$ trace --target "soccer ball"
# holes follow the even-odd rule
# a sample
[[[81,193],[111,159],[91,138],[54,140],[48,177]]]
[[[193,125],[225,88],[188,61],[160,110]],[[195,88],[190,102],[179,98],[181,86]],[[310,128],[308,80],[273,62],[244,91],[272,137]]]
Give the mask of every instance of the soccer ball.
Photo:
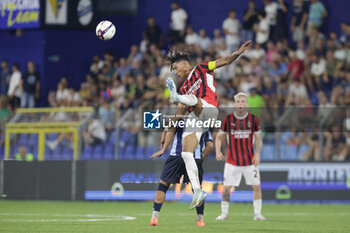
[[[97,25],[96,29],[96,33],[97,37],[101,39],[102,40],[108,40],[112,39],[115,34],[116,30],[116,29],[112,22],[105,20],[106,21],[102,21]]]

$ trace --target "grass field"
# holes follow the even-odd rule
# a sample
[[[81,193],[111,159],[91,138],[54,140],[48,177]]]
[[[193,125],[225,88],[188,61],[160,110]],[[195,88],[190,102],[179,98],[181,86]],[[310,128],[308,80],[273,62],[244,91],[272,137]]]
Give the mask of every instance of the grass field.
[[[152,202],[60,202],[38,201],[9,201],[1,200],[0,205],[0,232],[32,233],[65,232],[89,232],[94,233],[125,232],[189,232],[193,233],[202,232],[280,232],[333,232],[350,232],[350,205],[263,205],[263,213],[269,220],[264,222],[257,222],[252,220],[252,204],[231,204],[229,218],[225,221],[216,221],[215,217],[220,213],[220,203],[207,203],[205,207],[205,220],[206,226],[200,228],[195,225],[195,211],[188,211],[188,203],[178,203],[174,202],[163,205],[158,226],[154,227],[149,226],[152,209]]]

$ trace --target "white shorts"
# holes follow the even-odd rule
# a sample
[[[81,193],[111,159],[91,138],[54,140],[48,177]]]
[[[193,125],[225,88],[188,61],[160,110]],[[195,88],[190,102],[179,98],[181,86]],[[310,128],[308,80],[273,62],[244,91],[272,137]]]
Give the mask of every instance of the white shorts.
[[[195,119],[195,121],[201,120],[199,121],[205,121],[209,119],[216,120],[218,115],[218,108],[215,107],[215,106],[208,103],[205,100],[201,99],[200,99],[202,102],[202,111],[199,116],[199,117],[196,116],[193,111],[189,114],[187,120]],[[189,135],[195,132],[198,141],[199,143],[202,133],[206,132],[209,128],[210,127],[203,127],[199,128],[195,126],[196,127],[186,127],[182,136],[182,138],[184,138]]]
[[[248,185],[260,185],[260,174],[259,169],[255,165],[245,166],[235,166],[231,164],[227,163],[225,163],[224,174],[224,183],[223,181],[224,186],[239,186],[243,173],[245,179],[245,183]]]

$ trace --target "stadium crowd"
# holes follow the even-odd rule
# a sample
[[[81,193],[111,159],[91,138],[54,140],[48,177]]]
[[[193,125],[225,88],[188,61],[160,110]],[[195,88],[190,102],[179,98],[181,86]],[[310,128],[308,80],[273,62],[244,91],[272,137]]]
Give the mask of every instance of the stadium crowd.
[[[300,159],[305,160],[341,160],[350,159],[350,126],[345,109],[350,105],[350,24],[344,22],[340,25],[342,33],[331,32],[327,34],[322,33],[322,28],[327,16],[327,10],[320,1],[314,0],[307,6],[303,0],[294,0],[291,7],[283,0],[264,0],[264,9],[257,9],[254,1],[250,0],[242,20],[236,18],[236,10],[229,10],[227,18],[213,32],[213,37],[203,28],[195,28],[188,23],[188,13],[173,1],[169,32],[165,35],[157,24],[153,16],[149,16],[141,44],[131,46],[129,56],[121,57],[109,51],[105,52],[103,57],[94,56],[84,82],[78,91],[70,88],[66,77],[57,84],[57,90],[49,94],[48,99],[50,107],[75,106],[94,106],[99,115],[97,126],[100,132],[96,134],[100,139],[95,143],[103,143],[106,139],[105,134],[101,133],[101,128],[108,133],[112,132],[119,116],[128,109],[148,106],[154,109],[170,106],[168,99],[169,94],[165,86],[165,80],[172,75],[166,56],[168,44],[173,49],[191,52],[194,64],[215,60],[233,52],[243,41],[252,40],[253,44],[238,61],[229,66],[215,70],[215,82],[220,108],[233,107],[233,95],[241,90],[249,95],[248,103],[251,108],[262,108],[260,116],[267,132],[277,132],[276,117],[280,117],[288,108],[298,108],[305,112],[309,111],[309,117],[318,121],[326,118],[337,109],[343,114],[343,122],[331,121],[324,133],[319,131],[317,127],[307,128],[302,124],[284,128],[282,140],[288,145],[300,146],[306,144],[306,149]],[[7,60],[3,60],[1,66],[1,84],[0,115],[2,122],[19,107],[33,107],[39,96],[40,78],[32,62],[28,62],[28,71],[22,75],[17,64],[13,64],[11,73]],[[319,137],[321,133],[325,135],[323,159],[319,155]],[[287,11],[294,11],[290,25],[287,25]],[[300,116],[299,112],[292,110],[293,114]]]

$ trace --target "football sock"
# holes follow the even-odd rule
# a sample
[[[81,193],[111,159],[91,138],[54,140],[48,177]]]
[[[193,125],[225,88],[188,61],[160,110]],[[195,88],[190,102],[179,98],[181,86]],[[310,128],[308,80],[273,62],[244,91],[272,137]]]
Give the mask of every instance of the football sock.
[[[182,104],[189,106],[193,106],[197,104],[198,101],[196,96],[192,94],[188,95],[178,95],[177,97],[177,101]]]
[[[194,192],[197,192],[201,190],[200,185],[198,174],[198,170],[197,165],[193,156],[193,153],[189,152],[182,152],[182,157],[185,163],[187,173],[191,183]]]
[[[257,199],[259,200],[255,200],[253,201],[254,211],[254,215],[259,215],[261,214],[262,204],[262,199]]]
[[[197,207],[196,208],[197,213],[198,217],[200,214],[202,216],[201,220],[203,218],[204,210],[204,201],[203,204],[201,206]],[[201,219],[196,219],[199,220]]]
[[[154,217],[159,218],[159,213],[161,209],[162,205],[162,203],[158,203],[154,202],[152,216],[153,219]]]
[[[229,202],[225,201],[222,201],[221,204],[222,215],[227,216],[228,215],[229,207]]]

